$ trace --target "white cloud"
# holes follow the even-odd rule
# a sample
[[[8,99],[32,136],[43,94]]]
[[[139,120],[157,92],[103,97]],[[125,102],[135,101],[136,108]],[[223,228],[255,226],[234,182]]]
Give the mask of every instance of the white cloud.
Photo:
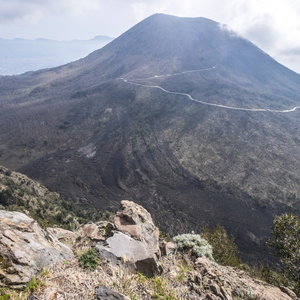
[[[28,18],[29,22],[30,20],[30,16],[36,16],[38,11],[38,5],[36,5],[35,1],[23,2],[19,0],[15,0],[7,1],[0,0],[0,4],[1,8],[0,13],[0,23],[9,23],[13,22],[17,20]]]
[[[281,54],[288,49],[299,48],[300,44],[299,35],[300,37],[300,1],[288,0],[283,1],[279,0],[254,0],[250,1],[232,0],[230,6],[227,6],[226,12],[224,15],[223,22],[227,23],[232,29],[250,40],[279,61],[294,69],[298,69],[300,72],[300,58],[298,55],[291,59],[291,55],[288,61],[285,55]],[[293,60],[297,60],[297,67],[295,67],[296,63],[292,65],[290,63]]]
[[[253,42],[280,62],[300,72],[300,57],[298,52],[291,50],[300,48],[300,1],[296,0],[224,0],[191,0],[181,1],[175,0],[165,11],[165,12],[181,16],[188,16],[192,17],[201,16],[209,18],[227,25],[234,31]]]

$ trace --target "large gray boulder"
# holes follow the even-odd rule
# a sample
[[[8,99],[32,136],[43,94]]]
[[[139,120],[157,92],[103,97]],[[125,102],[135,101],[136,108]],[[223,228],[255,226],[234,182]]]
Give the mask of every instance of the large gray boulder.
[[[131,201],[126,200],[122,200],[120,204],[121,204],[121,209],[116,215],[114,221],[116,228],[120,231],[129,235],[134,239],[138,240],[144,243],[149,253],[155,254],[158,258],[160,256],[159,239],[159,229],[155,226],[150,213],[146,209],[139,205]]]
[[[116,232],[114,235],[106,240],[105,243],[99,243],[95,246],[99,251],[102,258],[105,258],[114,264],[122,264],[126,265],[129,269],[141,271],[141,272],[150,277],[151,277],[160,272],[160,267],[157,260],[156,256],[152,253],[150,253],[146,246],[143,242],[135,240],[128,235],[121,232]]]
[[[142,272],[149,277],[161,272],[161,268],[158,261],[160,256],[159,239],[159,230],[154,224],[151,216],[149,212],[141,206],[131,201],[123,200],[121,203],[121,209],[115,216],[114,222],[116,230],[112,236],[107,238],[104,242],[97,243],[96,247],[99,251],[102,257],[107,259],[110,263],[117,264],[124,264],[131,270],[137,270]]]
[[[29,280],[39,272],[43,268],[62,260],[70,260],[73,256],[73,252],[50,233],[44,232],[37,223],[36,221],[22,213],[0,210],[0,286],[10,286],[16,288],[23,288]]]

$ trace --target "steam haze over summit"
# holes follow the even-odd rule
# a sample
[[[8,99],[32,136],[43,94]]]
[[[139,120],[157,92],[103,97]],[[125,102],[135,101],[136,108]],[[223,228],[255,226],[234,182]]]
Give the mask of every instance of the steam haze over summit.
[[[185,17],[205,17],[227,25],[234,31],[253,42],[278,61],[299,73],[300,71],[300,2],[293,0],[251,0],[247,1],[241,0],[188,0],[184,1],[176,0],[113,0],[109,1],[99,0],[50,0],[9,0],[0,0],[1,9],[0,14],[0,38],[24,38],[29,39],[44,38],[57,40],[90,39],[100,34],[116,37],[143,19],[155,13],[162,13]]]

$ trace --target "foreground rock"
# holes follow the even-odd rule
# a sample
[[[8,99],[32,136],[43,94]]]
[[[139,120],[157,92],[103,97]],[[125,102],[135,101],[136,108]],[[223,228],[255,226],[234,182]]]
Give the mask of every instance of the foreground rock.
[[[189,298],[192,299],[216,299],[225,300],[243,299],[278,300],[298,300],[297,296],[290,290],[286,288],[280,289],[264,282],[250,277],[245,272],[235,268],[217,265],[205,257],[200,257],[195,263],[195,270],[189,272],[186,283],[189,287],[190,291],[190,295],[201,296],[201,298]]]
[[[73,246],[73,250],[75,251],[79,251],[86,248],[90,247],[94,247],[99,241],[104,241],[109,237],[113,235],[114,226],[112,223],[105,221],[101,221],[97,223],[91,223],[83,225],[77,232],[77,235],[75,243]]]
[[[67,260],[73,258],[73,252],[50,233],[45,233],[34,220],[22,213],[0,210],[0,286],[7,285],[16,288],[21,288],[25,286],[27,282],[43,268],[62,260]]]
[[[132,238],[143,242],[150,253],[154,254],[158,257],[160,256],[159,243],[159,229],[155,226],[151,216],[149,212],[141,206],[131,201],[123,200],[121,203],[121,211],[118,212],[114,220],[116,228],[121,232],[129,234]]]
[[[65,244],[72,244],[79,234],[76,232],[71,231],[60,228],[55,227],[55,228],[48,227],[47,229],[46,227],[46,232],[51,235],[56,237],[59,241]]]
[[[158,262],[160,256],[159,239],[159,230],[154,224],[150,213],[141,206],[131,201],[123,200],[121,203],[121,210],[116,215],[114,221],[117,231],[103,243],[97,243],[96,247],[104,258],[115,264],[125,264],[129,269],[141,271],[146,275],[150,277],[161,272],[161,269]]]
[[[67,264],[55,265],[50,267],[46,286],[36,292],[37,299],[60,299],[77,300],[122,299],[151,300],[157,299],[196,300],[299,300],[290,290],[281,291],[280,289],[255,279],[251,278],[244,272],[234,268],[218,265],[205,258],[200,258],[194,263],[190,262],[189,267],[182,265],[182,257],[166,256],[161,258],[163,260],[164,270],[163,274],[154,278],[148,278],[128,272],[123,266],[113,266],[103,263],[95,272],[88,272],[78,266],[78,261],[74,260]]]
[[[262,281],[252,278],[244,271],[231,267],[221,266],[204,257],[200,257],[195,261],[186,253],[181,256],[175,249],[175,244],[162,242],[161,247],[165,256],[160,256],[158,248],[158,230],[155,226],[149,213],[140,206],[130,201],[122,201],[122,211],[117,213],[115,220],[116,226],[106,221],[82,226],[78,232],[74,233],[56,228],[48,229],[44,232],[34,220],[23,214],[16,212],[0,211],[0,286],[6,285],[17,288],[21,288],[44,267],[49,267],[49,274],[46,285],[37,291],[37,299],[68,299],[72,300],[83,299],[89,300],[94,299],[136,299],[149,300],[153,299],[224,300],[250,299],[271,300],[299,300],[293,292],[287,288],[277,288]],[[76,239],[80,247],[93,246],[98,249],[102,257],[101,263],[95,271],[90,271],[81,268],[76,257],[67,264],[55,262],[72,258],[73,254],[69,248],[59,242],[58,239],[73,244]],[[146,277],[129,270],[138,270],[143,272]],[[161,275],[154,278],[147,278],[156,274]]]
[[[114,235],[106,240],[105,244],[98,244],[96,246],[100,253],[102,257],[107,259],[114,264],[125,265],[128,269],[132,271],[137,270],[149,277],[151,277],[160,272],[160,268],[157,259],[154,255],[150,253],[143,242],[132,239],[131,237],[120,232],[116,232]]]

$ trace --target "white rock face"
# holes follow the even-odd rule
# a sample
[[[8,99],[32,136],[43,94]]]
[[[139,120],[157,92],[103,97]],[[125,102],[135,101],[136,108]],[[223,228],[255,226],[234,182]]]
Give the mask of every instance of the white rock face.
[[[118,230],[125,233],[129,234],[133,239],[139,240],[143,242],[148,250],[148,252],[154,254],[158,257],[160,256],[159,243],[159,229],[155,226],[150,213],[146,209],[139,205],[131,201],[125,200],[121,200],[121,211],[118,212],[114,220],[115,225]]]
[[[36,221],[22,213],[0,210],[0,286],[4,286],[7,285],[15,287],[22,287],[44,267],[46,267],[61,260],[67,260],[73,258],[73,253],[70,248],[69,248],[57,240],[54,236],[49,233],[45,233],[39,226]]]
[[[107,238],[105,242],[99,242],[96,246],[101,254],[107,258],[111,263],[115,263],[122,261],[133,270],[138,270],[149,276],[153,276],[156,274],[162,272],[158,260],[160,256],[159,241],[159,230],[154,224],[151,216],[149,212],[141,206],[131,201],[123,200],[121,203],[121,210],[115,215],[114,223],[117,230],[112,237]]]
[[[147,250],[145,244],[140,241],[135,240],[125,234],[117,231],[114,235],[106,240],[106,246],[97,246],[98,249],[104,249],[110,252],[119,258],[130,261],[134,261],[134,262],[148,258],[150,255]]]
[[[160,272],[160,267],[156,256],[147,249],[147,246],[144,242],[136,240],[132,238],[128,235],[121,232],[116,232],[113,236],[108,238],[104,243],[99,243],[95,246],[99,251],[101,256],[109,260],[110,263],[117,264],[122,263],[126,265],[128,269],[133,271],[137,270],[142,272],[146,275],[151,277]]]

